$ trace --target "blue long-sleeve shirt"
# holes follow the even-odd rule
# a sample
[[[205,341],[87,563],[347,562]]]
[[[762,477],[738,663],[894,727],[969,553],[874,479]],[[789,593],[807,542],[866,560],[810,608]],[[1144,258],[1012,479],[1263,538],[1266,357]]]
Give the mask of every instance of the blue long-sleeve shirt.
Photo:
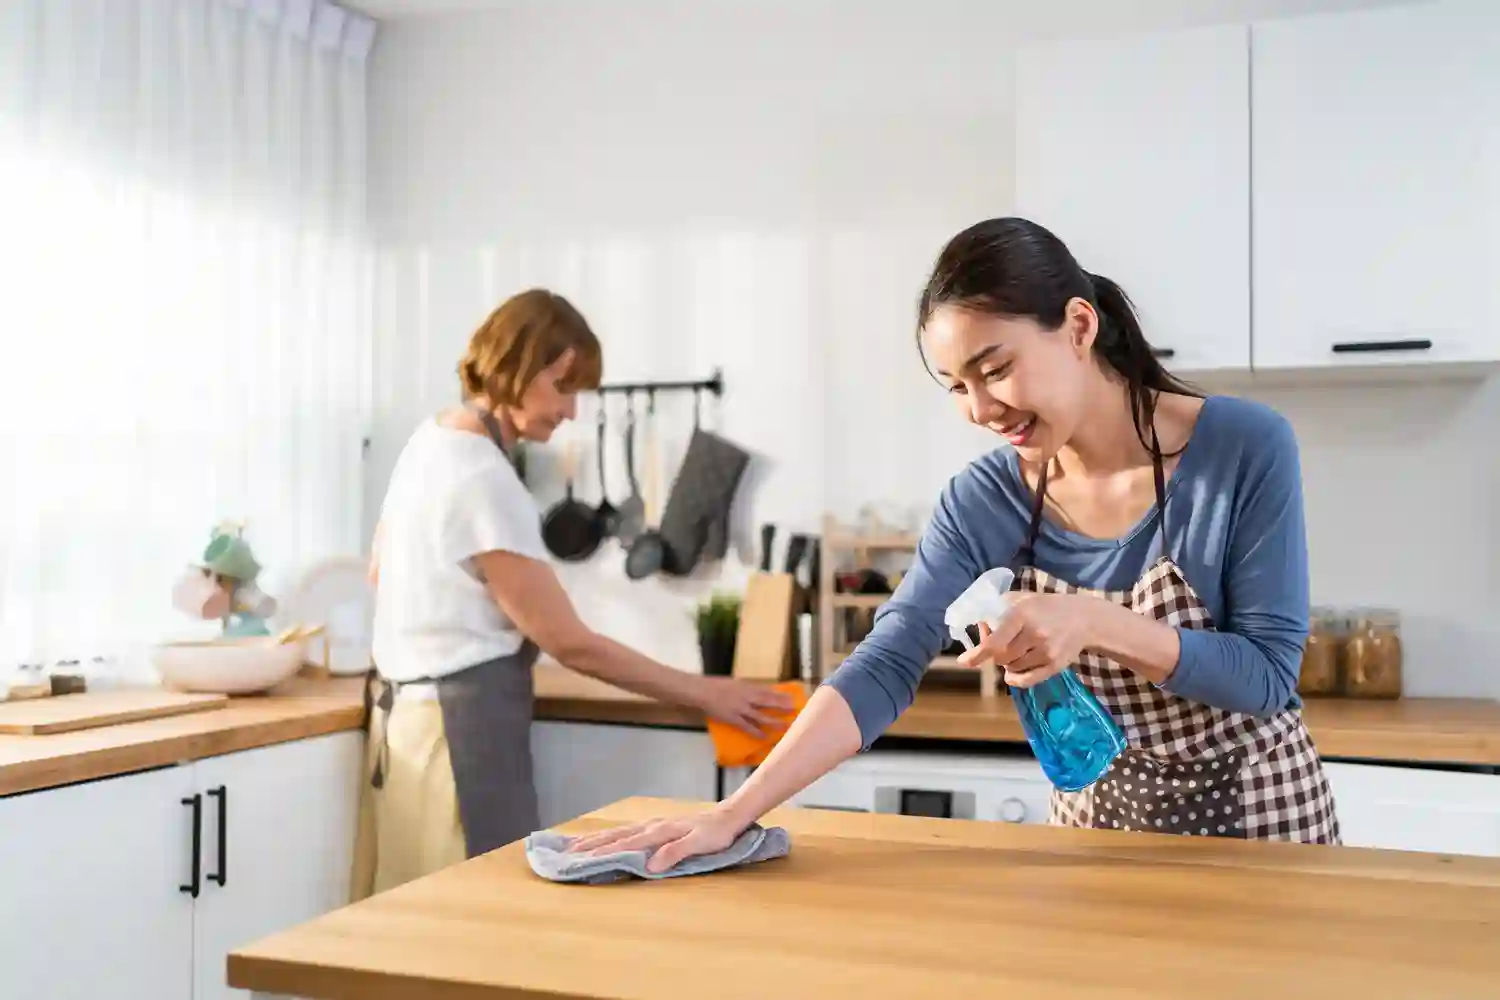
[[[1266,716],[1301,703],[1295,692],[1308,625],[1309,585],[1299,451],[1293,430],[1284,417],[1260,403],[1229,396],[1208,397],[1188,443],[1165,487],[1168,551],[1212,616],[1215,631],[1180,629],[1180,658],[1161,688],[1182,697],[1217,708]],[[1029,526],[1032,493],[1022,478],[1014,451],[1002,447],[974,461],[946,485],[918,547],[914,563],[889,601],[878,611],[872,631],[826,682],[850,703],[866,748],[912,703],[922,672],[950,640],[943,618],[946,607],[987,568],[1012,565]],[[1035,548],[1035,566],[1076,585],[1107,590],[1128,589],[1162,554],[1155,508],[1121,538],[1092,539],[1044,519]]]

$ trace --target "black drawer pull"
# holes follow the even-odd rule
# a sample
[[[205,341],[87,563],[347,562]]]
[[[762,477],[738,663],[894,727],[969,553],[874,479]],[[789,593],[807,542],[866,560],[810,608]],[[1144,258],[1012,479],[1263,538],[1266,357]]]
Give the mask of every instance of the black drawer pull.
[[[222,888],[226,883],[227,865],[227,787],[222,785],[208,791],[207,796],[218,799],[218,820],[217,837],[218,871],[207,875],[207,879],[216,883]]]
[[[1424,351],[1433,348],[1433,341],[1426,339],[1403,339],[1399,340],[1340,342],[1332,345],[1332,352],[1337,353],[1370,353]]]
[[[1169,359],[1175,357],[1175,349],[1171,348],[1153,348],[1150,349],[1152,356],[1159,359]]]
[[[181,804],[191,808],[193,827],[192,835],[191,878],[190,884],[179,886],[179,891],[190,894],[195,900],[199,895],[201,884],[201,844],[202,822],[202,796],[197,793],[192,796],[181,799]]]

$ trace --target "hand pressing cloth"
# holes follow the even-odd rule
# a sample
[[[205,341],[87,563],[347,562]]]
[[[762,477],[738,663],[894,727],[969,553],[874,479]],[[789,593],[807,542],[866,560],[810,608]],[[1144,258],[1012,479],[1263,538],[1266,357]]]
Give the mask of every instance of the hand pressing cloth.
[[[592,857],[564,852],[575,838],[550,831],[537,831],[528,836],[525,843],[526,856],[532,869],[537,875],[555,882],[593,884],[606,884],[630,878],[657,879],[702,874],[728,868],[747,865],[786,856],[790,849],[790,838],[785,829],[752,824],[725,850],[711,854],[687,858],[663,873],[649,873],[646,868],[650,854],[645,851],[625,851]]]

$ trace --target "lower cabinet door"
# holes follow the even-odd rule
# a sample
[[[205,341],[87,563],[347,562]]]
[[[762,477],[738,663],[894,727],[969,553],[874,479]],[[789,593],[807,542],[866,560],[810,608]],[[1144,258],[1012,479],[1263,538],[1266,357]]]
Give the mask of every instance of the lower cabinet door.
[[[1500,857],[1500,776],[1494,775],[1331,762],[1324,763],[1334,798],[1344,844],[1348,846]]]
[[[193,997],[192,960],[194,903],[192,887],[193,787],[191,767],[170,768],[0,798],[0,956],[0,996],[60,1000],[189,1000]]]
[[[196,909],[193,939],[194,1000],[242,1000],[244,994],[225,985],[228,952],[348,904],[364,736],[356,731],[311,738],[200,760],[192,766],[195,789],[204,795],[203,888]]]
[[[534,722],[531,737],[540,820],[543,827],[552,826],[627,797],[640,796],[713,801],[716,789],[715,754],[707,732],[664,729],[640,726],[551,722]]]

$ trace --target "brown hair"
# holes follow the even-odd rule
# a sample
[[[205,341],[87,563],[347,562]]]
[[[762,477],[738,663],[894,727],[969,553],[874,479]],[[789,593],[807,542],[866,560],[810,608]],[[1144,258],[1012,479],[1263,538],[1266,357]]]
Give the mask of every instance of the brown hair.
[[[513,296],[497,307],[473,334],[457,370],[465,400],[484,395],[497,404],[517,406],[525,390],[543,369],[556,362],[568,349],[574,351],[574,359],[561,387],[566,391],[597,389],[602,377],[602,353],[599,342],[580,312],[564,296],[536,287]]]

